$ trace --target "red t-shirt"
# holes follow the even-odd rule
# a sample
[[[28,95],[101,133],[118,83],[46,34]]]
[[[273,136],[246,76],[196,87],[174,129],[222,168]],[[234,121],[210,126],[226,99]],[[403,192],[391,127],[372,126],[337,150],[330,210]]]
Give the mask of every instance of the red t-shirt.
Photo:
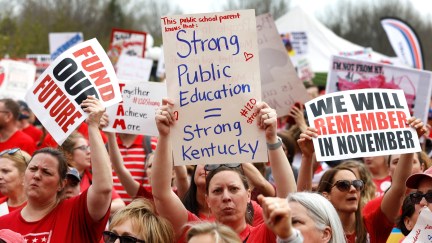
[[[1,142],[0,143],[0,151],[7,150],[5,149],[19,148],[22,150],[26,151],[31,156],[36,149],[36,145],[32,138],[30,136],[19,130],[17,130],[7,141]]]
[[[29,135],[34,141],[36,145],[40,140],[42,136],[43,132],[38,128],[31,124],[29,126],[21,130],[28,135]]]
[[[89,170],[85,170],[82,176],[80,184],[80,191],[81,193],[88,189],[92,183],[92,175],[90,171]],[[114,188],[113,187],[112,194],[112,200],[119,198],[120,198],[119,194],[118,194]]]
[[[381,209],[381,205],[383,196],[381,196],[370,201],[366,204],[362,211],[364,223],[370,238],[370,243],[377,243],[386,242],[391,232],[394,225],[394,222],[391,221],[386,217]]]
[[[87,190],[79,196],[68,199],[61,202],[47,215],[39,221],[31,222],[25,221],[21,214],[21,210],[17,210],[0,218],[0,229],[9,229],[21,234],[25,238],[26,242],[44,242],[48,243],[67,242],[90,242],[88,243],[98,242],[101,238],[109,217],[110,210],[108,209],[104,217],[100,220],[95,222],[91,217],[88,211],[87,204]]]
[[[373,179],[373,181],[376,186],[376,190],[375,195],[376,197],[383,196],[386,190],[390,187],[391,183],[391,178],[392,177],[388,176],[382,179]]]
[[[20,205],[21,206],[13,207],[9,206],[7,202],[8,198],[9,197],[4,197],[0,198],[0,216],[6,215],[7,214],[16,210],[22,209],[27,203],[27,201]]]

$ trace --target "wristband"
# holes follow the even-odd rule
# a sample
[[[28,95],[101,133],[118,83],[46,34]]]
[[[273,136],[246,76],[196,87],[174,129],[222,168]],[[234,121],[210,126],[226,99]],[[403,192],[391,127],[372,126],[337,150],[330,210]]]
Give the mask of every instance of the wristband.
[[[273,144],[271,144],[267,143],[267,146],[268,150],[275,150],[282,146],[282,141],[280,137],[277,137],[278,140],[279,141]]]
[[[304,240],[299,230],[295,229],[292,229],[292,235],[287,238],[283,239],[278,236],[277,237],[277,243],[303,243],[303,239]]]

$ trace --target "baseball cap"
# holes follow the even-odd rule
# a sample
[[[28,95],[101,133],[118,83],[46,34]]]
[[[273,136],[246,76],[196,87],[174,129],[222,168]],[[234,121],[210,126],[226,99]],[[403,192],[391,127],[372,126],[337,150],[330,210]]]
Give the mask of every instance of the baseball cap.
[[[406,185],[408,188],[417,189],[420,182],[424,179],[431,179],[432,181],[432,167],[431,167],[422,173],[417,173],[412,175],[407,179],[406,184]]]
[[[81,181],[79,173],[77,169],[72,167],[69,167],[69,169],[67,173],[67,177],[70,177],[78,181],[79,182]]]
[[[0,231],[0,239],[7,243],[17,243],[24,242],[24,237],[20,234],[8,229],[3,229],[1,230]]]

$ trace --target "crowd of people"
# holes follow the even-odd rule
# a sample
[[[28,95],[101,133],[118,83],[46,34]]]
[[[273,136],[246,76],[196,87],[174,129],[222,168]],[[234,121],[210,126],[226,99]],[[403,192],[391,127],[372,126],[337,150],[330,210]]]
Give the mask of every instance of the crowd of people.
[[[430,157],[424,152],[400,154],[333,161],[316,161],[312,139],[318,136],[317,130],[307,125],[303,105],[293,105],[288,117],[278,117],[275,110],[263,102],[256,103],[257,125],[266,138],[268,159],[266,163],[211,164],[201,161],[196,166],[173,166],[171,127],[175,125],[172,99],[165,98],[156,113],[155,123],[159,133],[158,137],[107,132],[100,130],[109,123],[105,109],[96,98],[89,96],[81,105],[89,118],[59,146],[54,145],[50,134],[41,126],[35,126],[34,115],[25,103],[7,99],[0,99],[0,209],[0,242],[218,242],[276,242],[285,243],[314,242],[385,243],[394,229],[399,229],[402,235],[408,235],[415,227],[419,214],[426,209],[432,210],[432,171]],[[413,116],[405,122],[417,131],[418,137],[428,138],[428,126]]]

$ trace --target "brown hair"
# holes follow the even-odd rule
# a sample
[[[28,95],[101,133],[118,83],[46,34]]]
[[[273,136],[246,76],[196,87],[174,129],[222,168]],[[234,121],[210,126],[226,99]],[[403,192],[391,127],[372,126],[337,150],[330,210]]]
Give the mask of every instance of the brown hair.
[[[187,231],[187,241],[188,241],[195,236],[200,235],[208,234],[212,235],[215,241],[213,242],[222,243],[240,243],[242,242],[237,233],[230,228],[230,227],[214,222],[205,222],[201,223],[195,224]]]
[[[61,151],[62,151],[68,162],[68,165],[72,167],[75,167],[75,164],[73,160],[73,154],[74,148],[76,144],[76,140],[80,138],[84,138],[84,136],[80,133],[76,131],[73,131],[67,138],[63,143],[62,145],[57,148]]]
[[[10,154],[7,152],[6,152],[0,156],[0,158],[5,158],[10,160],[13,161],[14,165],[18,170],[20,174],[23,174],[24,173],[31,158],[31,156],[26,152],[18,148],[18,149],[15,153],[11,154]]]
[[[12,115],[14,120],[18,120],[18,118],[20,114],[20,107],[18,103],[12,99],[6,98],[4,99],[0,99],[0,102],[4,103],[4,105],[7,110],[7,111],[11,112]]]

